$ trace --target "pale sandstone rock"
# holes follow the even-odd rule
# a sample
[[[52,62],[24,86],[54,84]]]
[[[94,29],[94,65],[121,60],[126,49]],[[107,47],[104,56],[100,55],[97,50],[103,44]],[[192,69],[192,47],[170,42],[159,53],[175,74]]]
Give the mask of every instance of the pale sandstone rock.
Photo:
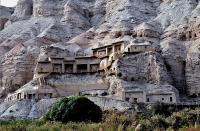
[[[53,98],[51,99],[43,99],[39,101],[35,102],[37,101],[24,100],[13,102],[6,103],[6,102],[1,103],[0,114],[0,120],[19,119],[37,119],[41,117],[42,117],[43,114],[46,113],[49,108],[50,107],[54,104],[57,99]],[[105,98],[97,97],[88,97],[90,100],[94,102],[102,108],[102,110],[113,110],[113,109],[121,111],[126,111],[130,109],[131,107],[131,105],[127,102],[121,101],[121,100]]]
[[[144,54],[127,56],[118,61],[115,66],[122,65],[117,69],[124,74],[123,78],[117,78],[117,81],[128,81],[132,78],[137,82],[141,81],[147,84],[156,84],[164,88],[163,84],[167,83],[177,88],[182,93],[188,92],[187,95],[200,94],[199,71],[199,46],[198,42],[199,36],[199,12],[200,2],[195,0],[163,0],[165,1],[155,0],[150,1],[144,0],[63,0],[32,0],[20,0],[11,18],[12,10],[2,7],[4,13],[0,12],[0,25],[3,30],[0,33],[0,53],[1,61],[0,66],[1,90],[1,96],[5,96],[8,93],[16,90],[31,80],[35,74],[34,71],[38,61],[47,59],[51,55],[62,55],[66,56],[85,55],[92,55],[91,49],[95,47],[106,45],[112,42],[125,39],[130,42],[134,41],[136,43],[144,41],[151,42],[156,52],[153,54]],[[62,75],[58,76],[59,80],[50,75],[49,80],[53,85],[63,87],[67,85],[73,85],[77,81],[86,82],[96,81],[95,76],[86,75],[85,77]],[[40,51],[40,47],[50,46],[49,51]],[[110,82],[111,86],[115,81],[114,79]],[[7,23],[3,20],[6,20],[1,16],[5,16]],[[126,64],[131,64],[129,68]],[[115,90],[122,90],[120,88]]]
[[[5,6],[0,6],[0,30],[4,29],[6,22],[8,21],[14,10],[13,8],[3,7]]]
[[[35,101],[25,100],[9,102],[4,102],[0,103],[1,106],[0,111],[0,118],[1,120],[16,119],[35,119],[40,118],[57,99],[53,99],[55,98],[51,99],[43,99],[37,102]]]
[[[33,12],[33,4],[32,0],[19,0],[16,7],[15,6],[15,10],[10,19],[11,23],[12,22],[16,21],[30,18]]]
[[[15,6],[15,10],[10,19],[12,22],[19,20],[23,20],[24,19],[30,18],[31,14],[32,16],[33,8],[33,4],[32,0],[19,0],[16,7]]]
[[[115,70],[117,76],[122,79],[124,80],[133,81],[147,82],[157,84],[157,85],[165,83],[170,83],[170,78],[168,75],[166,68],[162,59],[160,55],[152,52],[148,52],[143,54],[130,55],[126,55],[118,60],[117,62],[112,65],[112,69]]]
[[[180,92],[185,93],[186,93],[185,71],[186,65],[186,48],[184,42],[179,41],[177,40],[169,39],[160,43],[161,45],[162,50],[162,54],[164,61],[164,63],[168,72],[168,73],[172,80],[172,82],[171,84],[175,86]]]
[[[110,109],[114,110],[123,111],[121,112],[129,110],[131,107],[130,103],[115,99],[110,98],[96,97],[87,97],[96,104],[100,106],[103,110],[112,110]]]
[[[63,96],[63,94],[72,95],[76,95],[83,91],[96,90],[100,89],[100,90],[104,89],[104,90],[108,89],[108,82],[103,78],[94,74],[95,75],[72,75],[70,74],[66,75],[51,75],[46,78],[47,84],[53,87],[57,87],[58,91],[58,94],[59,92],[60,96]]]
[[[199,86],[200,72],[199,73],[200,65],[200,50],[199,46],[200,47],[198,43],[199,39],[198,41],[196,41],[194,45],[191,47],[190,48],[188,52],[186,61],[187,61],[185,72],[186,72],[186,79],[188,92],[191,96],[192,95],[194,94],[199,95],[200,90]]]
[[[19,101],[15,103],[4,112],[0,117],[2,119],[17,119],[15,118],[23,119],[27,118],[27,116],[29,113],[33,104],[34,103],[36,102],[28,100],[22,100],[24,101]]]
[[[1,102],[0,105],[1,105],[0,108],[0,115],[2,115],[8,108],[12,106],[15,102]]]
[[[32,119],[36,119],[41,117],[43,114],[47,112],[50,107],[51,105],[52,107],[53,102],[54,104],[57,99],[43,99],[39,101],[33,105],[28,116],[28,118]]]
[[[37,18],[40,16],[34,16],[36,17],[31,16],[30,11],[28,10],[31,5],[31,1],[19,1],[19,2],[15,11],[14,16],[19,17],[18,21],[7,25],[7,28],[0,32],[0,38],[2,50],[1,54],[2,60],[1,68],[7,73],[2,73],[1,77],[3,78],[1,82],[3,87],[2,90],[8,89],[14,90],[25,84],[26,82],[30,81],[33,77],[33,72],[36,65],[36,61],[40,50],[38,49],[42,46],[52,44],[56,42],[66,42],[70,38],[86,30],[85,29],[79,30],[72,30],[70,23],[74,22],[60,23],[61,18],[53,17],[43,17]],[[12,52],[15,50],[20,50],[22,44],[24,49],[27,55],[21,52],[17,54]],[[8,82],[6,78],[11,78],[16,76],[17,82]],[[34,6],[43,6],[40,8],[45,9],[42,4],[37,5],[38,0],[32,3],[36,3]],[[69,15],[71,16],[69,17],[74,18],[83,12],[77,12],[76,16]],[[62,1],[59,6],[63,6],[61,12],[64,11],[64,5]],[[24,73],[28,75],[28,78],[23,77]],[[22,17],[17,15],[22,11]],[[23,60],[27,58],[31,58],[31,62],[28,60]],[[48,5],[46,1],[44,1],[44,5]],[[74,24],[73,28],[78,25]],[[56,7],[53,3],[52,6]],[[30,20],[29,17],[33,17]],[[26,20],[20,20],[24,18]],[[10,55],[4,55],[8,53]],[[28,73],[26,69],[29,69]],[[31,64],[26,64],[26,62],[29,63]],[[32,65],[31,67],[28,65]],[[49,9],[51,8],[46,8]],[[10,91],[5,91],[8,92]]]

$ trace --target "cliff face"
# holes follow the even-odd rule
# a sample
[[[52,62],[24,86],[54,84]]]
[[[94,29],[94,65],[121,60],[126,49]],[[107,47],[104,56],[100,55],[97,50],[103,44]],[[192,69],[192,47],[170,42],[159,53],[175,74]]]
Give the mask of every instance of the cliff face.
[[[15,9],[4,7],[5,6],[0,6],[0,16],[1,14],[0,21],[0,30],[1,30],[5,27],[5,23],[9,20],[9,18],[13,12],[14,10]]]
[[[62,0],[20,0],[14,9],[0,6],[0,69],[1,73],[0,77],[1,93],[2,96],[21,87],[33,79],[35,69],[39,56],[45,55],[45,52],[39,50],[41,47],[56,44],[57,48],[64,48],[75,54],[84,55],[91,54],[91,48],[96,47],[110,43],[118,39],[126,37],[132,37],[130,41],[138,40],[150,41],[156,50],[156,56],[149,56],[133,58],[130,56],[131,61],[123,60],[119,60],[120,64],[124,68],[119,68],[120,71],[129,70],[129,67],[125,64],[131,64],[131,70],[142,71],[138,74],[134,75],[134,71],[131,72],[131,75],[145,78],[145,82],[150,83],[161,84],[167,82],[175,87],[182,93],[186,92],[191,95],[200,93],[200,84],[199,57],[200,53],[199,46],[199,20],[200,2],[197,0],[150,0]],[[133,78],[136,82],[139,78]],[[141,67],[134,64],[143,65]],[[133,66],[137,69],[132,68]]]

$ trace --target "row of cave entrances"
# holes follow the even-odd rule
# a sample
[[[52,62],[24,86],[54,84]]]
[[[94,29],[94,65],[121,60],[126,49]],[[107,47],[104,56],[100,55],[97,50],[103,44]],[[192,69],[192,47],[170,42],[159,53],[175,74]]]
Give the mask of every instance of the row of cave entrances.
[[[99,68],[99,64],[90,64],[89,66],[90,66],[88,70],[88,66],[87,64],[80,64],[76,66],[77,70],[74,70],[74,65],[72,64],[65,64],[65,73],[86,73],[93,72],[97,72]],[[52,73],[62,73],[62,64],[55,64],[53,65],[53,69]],[[43,69],[44,68],[41,68],[39,73],[47,73],[49,72],[44,72]]]
[[[38,94],[24,94],[23,98],[22,95],[22,93],[17,93],[19,94],[13,95],[7,98],[9,99],[6,100],[11,101],[15,100],[28,99],[30,100],[33,99],[48,98],[52,98],[53,94],[51,93],[43,93],[36,95]]]
[[[194,40],[198,38],[198,37],[197,33],[193,33],[192,31],[188,31],[188,32],[180,34],[180,35],[179,39],[184,41],[189,40]],[[200,32],[199,31],[199,33],[200,33]]]

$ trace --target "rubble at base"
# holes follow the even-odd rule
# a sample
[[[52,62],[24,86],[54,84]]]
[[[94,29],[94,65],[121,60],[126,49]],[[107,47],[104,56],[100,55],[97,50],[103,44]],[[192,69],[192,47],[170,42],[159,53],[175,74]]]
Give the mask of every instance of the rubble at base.
[[[129,108],[129,104],[142,103],[151,104],[159,101],[170,104],[193,101],[199,98],[200,94],[200,68],[199,21],[199,12],[200,2],[193,0],[166,0],[162,1],[158,0],[154,0],[150,2],[145,0],[117,0],[113,1],[97,0],[56,0],[52,1],[42,0],[19,0],[16,7],[11,8],[0,6],[0,96],[3,102],[0,105],[0,118],[35,118],[41,116],[56,99],[63,96],[78,95],[86,96],[92,99],[104,109],[117,109],[121,111]]]

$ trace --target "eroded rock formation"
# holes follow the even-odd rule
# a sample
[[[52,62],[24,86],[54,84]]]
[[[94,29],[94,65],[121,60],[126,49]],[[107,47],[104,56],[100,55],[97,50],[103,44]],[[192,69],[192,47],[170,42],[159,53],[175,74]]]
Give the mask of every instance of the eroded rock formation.
[[[0,30],[4,29],[6,23],[9,19],[14,10],[13,8],[3,7],[5,6],[0,6]]]
[[[43,79],[52,86],[66,88],[65,90],[70,92],[72,87],[76,87],[79,91],[81,87],[85,87],[87,82],[91,85],[95,82],[103,85],[107,85],[111,92],[118,94],[118,90],[123,90],[123,81],[132,85],[136,85],[141,83],[146,84],[151,84],[155,85],[151,90],[169,87],[176,92],[174,88],[178,89],[179,93],[188,96],[200,95],[200,86],[199,57],[200,53],[199,48],[199,32],[200,28],[199,23],[200,19],[199,14],[200,1],[196,0],[151,0],[153,1],[141,0],[82,0],[20,0],[14,10],[10,8],[0,6],[0,55],[1,59],[0,64],[0,85],[1,97],[3,98],[8,94],[22,87],[32,80]],[[53,74],[49,73],[44,76],[38,75],[36,71],[38,62],[47,61],[51,57],[84,57],[93,54],[92,48],[102,47],[118,41],[125,41],[135,45],[146,42],[151,44],[155,52],[147,52],[139,54],[129,54],[121,57],[113,62],[111,66],[117,73],[104,74],[103,78],[96,74],[77,75],[65,74]],[[120,86],[115,89],[111,89],[112,85],[115,85],[115,79]],[[85,81],[79,85],[75,81]]]

